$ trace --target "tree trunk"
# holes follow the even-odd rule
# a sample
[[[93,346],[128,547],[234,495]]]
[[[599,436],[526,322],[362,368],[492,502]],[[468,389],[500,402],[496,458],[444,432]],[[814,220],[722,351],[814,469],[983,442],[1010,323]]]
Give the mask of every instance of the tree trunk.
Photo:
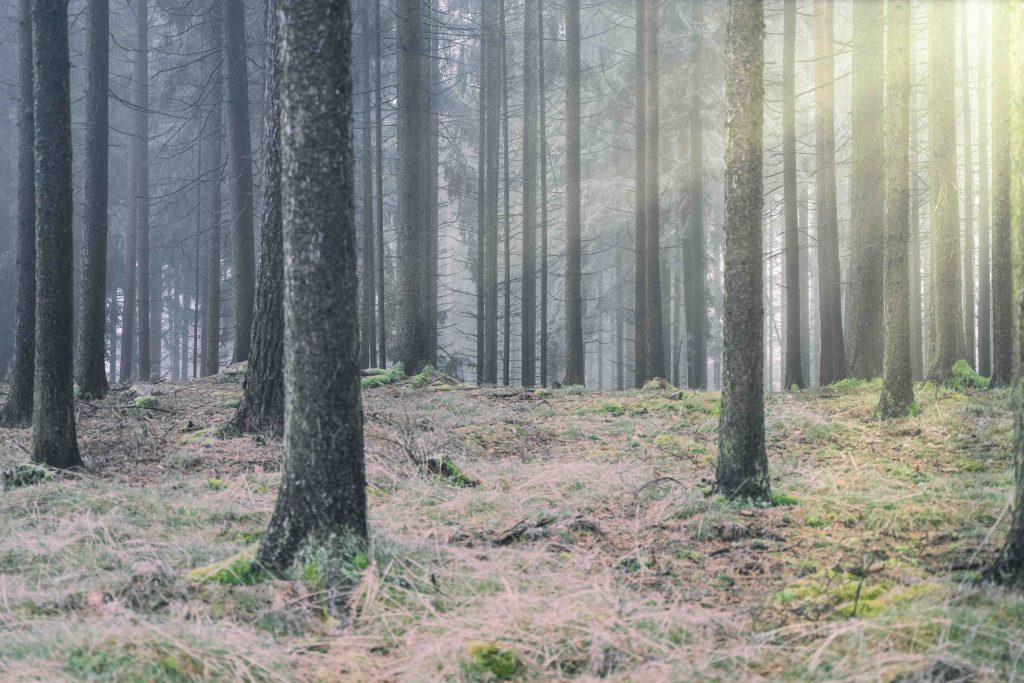
[[[73,387],[73,208],[70,73],[67,0],[35,0],[32,10],[35,88],[34,113],[35,137],[36,217],[36,308],[35,383],[32,430],[32,462],[63,469],[81,466],[76,436]]]
[[[764,28],[763,7],[761,0],[729,3],[727,37],[726,92],[725,209],[725,284],[723,380],[716,475],[717,488],[729,498],[770,500],[768,464],[764,440],[764,363],[762,267],[763,113]]]
[[[883,313],[883,250],[884,216],[882,198],[884,194],[884,134],[882,117],[884,88],[883,76],[884,8],[882,2],[858,2],[853,4],[853,165],[851,195],[851,266],[849,276],[849,374],[866,380],[882,375],[884,350]]]
[[[797,197],[795,65],[796,39],[796,0],[784,0],[783,79],[783,142],[785,234],[784,239],[787,301],[785,373],[782,387],[787,390],[794,386],[801,389],[806,387],[801,359],[801,314],[803,310],[800,265],[800,242]]]
[[[210,178],[206,194],[207,207],[205,212],[208,222],[205,284],[206,300],[203,335],[203,376],[215,375],[219,371],[220,359],[221,261],[222,179],[222,149],[223,127],[222,113],[223,77],[219,59],[223,35],[219,12],[214,9],[210,12],[211,49],[214,65],[210,80],[210,111],[205,156],[208,169],[204,175]]]
[[[646,332],[648,373],[650,377],[666,377],[662,299],[660,245],[660,177],[659,172],[660,146],[660,83],[659,70],[660,0],[648,0],[646,11],[646,55],[645,59],[647,104],[646,159],[646,211],[645,242],[647,275],[645,279],[647,328]]]
[[[580,136],[581,114],[580,53],[580,0],[568,0],[566,6],[566,59],[567,67],[566,90],[566,298],[566,368],[563,385],[585,385],[585,350],[583,336],[582,259],[581,222],[581,141]]]
[[[635,260],[634,283],[634,337],[635,341],[634,378],[636,387],[642,387],[648,377],[647,346],[647,316],[646,214],[647,207],[646,196],[646,157],[647,101],[646,78],[646,12],[647,0],[636,0],[635,9],[635,161],[635,223],[634,240]]]
[[[284,352],[284,262],[281,205],[281,171],[280,28],[278,22],[278,0],[267,0],[263,130],[262,159],[262,198],[260,276],[257,289],[250,358],[241,401],[233,423],[241,432],[256,432],[276,436],[284,431],[284,381],[283,374]],[[369,166],[364,163],[364,173],[369,173]],[[364,261],[364,269],[370,267]]]
[[[962,115],[964,139],[964,210],[963,265],[963,303],[964,319],[965,359],[971,367],[977,369],[975,322],[974,243],[974,172],[972,142],[970,80],[971,71],[968,44],[968,20],[967,1],[963,0],[961,4],[962,26],[961,30],[962,72]]]
[[[1011,38],[1009,27],[1011,14],[1009,2],[998,2],[992,4],[992,112],[992,274],[992,386],[1009,386],[1013,376],[1013,261],[1014,248],[1011,229],[1010,120],[1011,72],[1007,46]]]
[[[988,106],[987,99],[990,83],[986,69],[985,37],[987,27],[984,19],[988,18],[983,13],[981,22],[981,37],[979,41],[978,134],[979,191],[979,252],[978,257],[979,271],[978,324],[978,371],[982,376],[990,377],[992,372],[991,316],[990,227],[988,145]]]
[[[235,334],[232,362],[241,362],[249,359],[255,295],[255,266],[253,224],[253,181],[245,26],[245,13],[244,0],[224,0],[224,42],[227,71],[227,120],[233,250],[232,278],[234,293]]]
[[[911,51],[910,30],[911,0],[890,0],[888,7],[887,83],[885,139],[887,177],[884,206],[885,224],[884,258],[885,272],[885,328],[884,384],[878,411],[886,418],[905,417],[909,412],[914,400],[910,338],[909,305],[910,301],[908,243],[909,239],[910,203],[909,185],[910,169],[909,156],[911,82],[909,65]]]
[[[933,297],[932,312],[933,351],[928,376],[932,381],[945,382],[951,378],[953,365],[964,357],[964,335],[961,280],[959,213],[956,164],[957,160],[954,79],[955,7],[953,3],[937,2],[929,4],[929,193],[931,202],[932,282]]]
[[[810,262],[809,253],[810,249],[808,231],[808,191],[805,185],[799,188],[798,215],[799,226],[798,235],[799,262],[798,267],[798,282],[800,306],[799,316],[800,354],[801,372],[804,381],[802,387],[810,387],[812,382],[810,336]]]
[[[137,315],[137,343],[138,377],[143,380],[153,377],[154,361],[152,356],[151,323],[150,313],[152,290],[150,234],[149,179],[149,113],[149,84],[148,69],[149,65],[148,30],[148,0],[137,0],[135,11],[136,15],[136,37],[133,79],[135,88],[132,146],[137,184],[135,200],[136,206],[136,219],[137,251],[136,255],[138,284]]]
[[[361,87],[364,92],[361,130],[362,144],[362,217],[363,247],[361,276],[361,325],[362,339],[360,347],[362,367],[377,367],[375,279],[376,262],[375,229],[373,206],[373,162],[371,116],[372,101],[371,96],[371,78],[370,73],[371,53],[369,3],[364,3],[361,18],[360,65]]]
[[[503,246],[504,266],[503,291],[504,299],[503,312],[504,316],[503,324],[502,381],[503,386],[510,386],[511,328],[512,323],[511,308],[511,237],[510,222],[511,218],[510,201],[510,172],[509,136],[508,77],[507,55],[508,51],[505,18],[505,0],[500,0],[499,29],[501,49],[502,117],[503,179],[504,235]]]
[[[484,381],[489,384],[497,384],[498,378],[498,271],[499,157],[501,98],[502,93],[501,42],[499,33],[500,15],[500,5],[492,0],[488,0],[484,12],[485,29],[488,33],[486,45],[487,82],[491,87],[486,88],[486,148],[488,153],[486,167],[486,226],[485,279],[485,366]]]
[[[386,355],[385,289],[384,244],[383,130],[382,97],[382,68],[383,54],[381,43],[382,24],[380,13],[381,2],[374,2],[374,51],[375,55],[374,66],[374,106],[376,137],[375,141],[376,151],[375,159],[376,193],[376,238],[377,248],[376,252],[377,304],[377,317],[379,348],[379,367],[386,367]]]
[[[485,336],[486,296],[485,270],[486,250],[486,209],[486,169],[488,156],[487,113],[488,48],[487,43],[489,36],[487,25],[488,17],[486,0],[481,0],[480,15],[480,65],[478,101],[478,123],[479,129],[477,174],[478,178],[476,254],[475,275],[477,312],[476,319],[476,376],[477,384],[483,384],[486,380],[487,350]]]
[[[537,88],[537,54],[540,25],[539,26],[538,0],[526,0],[524,13],[523,150],[523,226],[521,312],[521,382],[524,387],[533,387],[536,379],[536,259],[537,173],[537,120],[536,116],[538,103]]]
[[[545,29],[544,0],[537,0],[538,30],[538,89],[539,113],[540,164],[540,266],[540,386],[548,386],[549,341],[548,318],[548,212],[547,167],[548,154],[546,116],[546,80],[544,51]]]
[[[351,137],[352,89],[350,69],[350,19],[347,0],[281,0],[281,27],[287,52],[282,59],[282,195],[285,265],[285,380],[287,401],[283,467],[280,490],[271,522],[259,549],[258,562],[277,572],[288,568],[305,545],[320,544],[344,547],[347,534],[363,540],[367,535],[365,479],[359,373],[359,348],[354,207],[354,156]]]
[[[912,369],[914,381],[924,380],[924,366],[921,265],[921,240],[919,179],[920,168],[918,161],[918,130],[917,121],[913,111],[913,93],[911,97],[910,166],[911,177],[910,192],[910,330]],[[915,82],[914,57],[910,57],[911,83]]]
[[[32,0],[19,0],[19,91],[18,124],[19,129],[18,154],[18,247],[17,260],[18,280],[13,368],[8,399],[0,413],[0,424],[11,427],[28,425],[32,419],[35,353],[36,285],[36,247],[34,117],[34,91],[32,21]]]
[[[703,77],[703,55],[702,42],[705,29],[702,2],[693,2],[691,7],[695,40],[689,127],[690,142],[689,193],[689,226],[688,254],[684,254],[685,262],[683,277],[686,321],[686,334],[687,384],[692,390],[707,390],[707,328],[706,265],[705,254],[707,246],[704,230],[703,133],[702,107]]]
[[[816,197],[818,280],[818,297],[820,328],[820,385],[825,386],[847,377],[843,326],[838,224],[836,198],[834,93],[834,69],[833,0],[814,0],[815,57]]]

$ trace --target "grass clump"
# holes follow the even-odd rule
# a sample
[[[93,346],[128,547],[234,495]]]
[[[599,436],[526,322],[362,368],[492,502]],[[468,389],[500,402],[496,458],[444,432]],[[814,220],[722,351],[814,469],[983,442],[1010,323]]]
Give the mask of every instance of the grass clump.
[[[470,488],[480,486],[480,481],[460,468],[447,454],[426,461],[426,470],[430,473],[440,477],[456,486],[463,488]]]
[[[32,463],[21,463],[8,470],[4,471],[1,476],[3,484],[3,490],[8,491],[23,487],[51,481],[54,479],[54,475],[48,468]]]
[[[245,586],[254,585],[271,578],[258,564],[255,559],[258,544],[253,544],[237,554],[215,563],[193,569],[186,574],[186,578],[191,582],[198,583],[208,582],[234,586]]]
[[[365,371],[366,375],[361,378],[361,388],[365,390],[377,388],[398,382],[406,378],[403,363],[395,363],[391,368],[377,369],[370,369]]]
[[[790,495],[779,493],[772,493],[771,500],[771,504],[776,507],[783,506],[797,506],[801,502],[795,497]]]
[[[159,405],[158,399],[150,395],[136,397],[133,402],[133,407],[138,409],[147,410],[156,409]]]
[[[990,384],[990,380],[978,374],[965,360],[961,359],[956,362],[952,368],[951,386],[955,389],[961,391],[969,389],[987,389]]]
[[[499,647],[495,642],[485,641],[470,641],[466,648],[466,658],[463,664],[463,671],[469,680],[510,680],[519,673],[522,665],[516,653]]]

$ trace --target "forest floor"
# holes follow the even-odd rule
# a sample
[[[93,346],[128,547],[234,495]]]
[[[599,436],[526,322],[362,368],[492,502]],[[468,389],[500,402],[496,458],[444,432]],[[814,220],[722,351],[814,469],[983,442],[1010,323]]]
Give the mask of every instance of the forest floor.
[[[192,570],[251,551],[267,524],[277,490],[281,443],[231,435],[225,428],[240,394],[240,385],[206,380],[135,388],[152,400],[125,389],[79,409],[79,436],[88,471],[0,492],[0,680],[180,681],[207,680],[285,681],[570,679],[655,680],[1008,680],[1024,678],[1024,598],[972,583],[997,552],[1006,528],[1013,480],[1008,392],[918,387],[918,414],[902,422],[882,422],[873,415],[880,384],[845,382],[833,388],[775,395],[768,398],[767,439],[776,504],[763,507],[734,504],[712,495],[718,396],[667,389],[621,392],[479,389],[432,376],[364,391],[372,550],[356,564],[361,578],[341,614],[327,610],[314,570],[273,582],[229,569],[205,578]],[[0,470],[25,460],[28,431],[0,431]],[[414,464],[444,455],[455,465],[442,477]]]

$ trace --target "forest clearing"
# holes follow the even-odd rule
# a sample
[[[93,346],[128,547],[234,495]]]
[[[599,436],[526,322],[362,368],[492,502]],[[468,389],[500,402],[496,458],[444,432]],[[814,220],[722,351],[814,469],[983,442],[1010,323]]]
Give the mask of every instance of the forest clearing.
[[[996,557],[1005,532],[1013,480],[1008,392],[918,385],[919,413],[901,422],[875,418],[879,382],[846,381],[835,387],[772,395],[766,405],[767,444],[773,479],[773,506],[740,504],[712,495],[718,394],[655,388],[617,392],[480,388],[429,374],[363,392],[371,550],[351,568],[355,580],[344,612],[332,613],[309,561],[290,578],[271,580],[247,574],[245,561],[216,565],[221,573],[199,578],[194,570],[243,554],[265,533],[278,485],[281,443],[231,435],[228,427],[241,386],[214,378],[136,387],[147,395],[120,389],[101,401],[79,404],[79,438],[88,471],[4,492],[0,502],[0,678],[24,680],[466,680],[605,678],[612,680],[1011,680],[1024,674],[1024,599],[972,583]],[[24,432],[3,436],[3,467],[8,473],[27,460]],[[443,457],[459,468],[445,478],[413,463]]]

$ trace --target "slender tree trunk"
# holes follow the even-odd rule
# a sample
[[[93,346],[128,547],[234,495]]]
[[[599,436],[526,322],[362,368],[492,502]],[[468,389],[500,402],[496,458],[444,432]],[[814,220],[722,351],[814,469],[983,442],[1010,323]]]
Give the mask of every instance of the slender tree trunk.
[[[964,137],[964,195],[963,294],[965,359],[972,368],[977,368],[975,348],[976,341],[975,328],[974,237],[974,170],[972,142],[970,80],[971,73],[968,40],[968,14],[966,0],[962,0],[961,5],[962,26],[961,31],[962,75],[961,94],[963,131]]]
[[[346,533],[364,540],[367,535],[365,476],[358,360],[359,348],[354,207],[354,155],[351,138],[352,86],[350,72],[350,14],[347,0],[281,0],[281,27],[287,52],[282,61],[282,196],[285,261],[285,372],[286,396],[285,449],[280,491],[268,532],[261,542],[258,559],[264,566],[282,572],[306,544],[326,544],[344,547]],[[331,381],[331,391],[324,392],[325,377]]]
[[[796,0],[784,0],[783,79],[783,146],[785,234],[784,239],[786,279],[787,312],[786,323],[787,339],[783,387],[787,390],[794,386],[801,389],[806,387],[801,359],[801,314],[803,310],[800,265],[800,244],[797,197],[795,67],[796,39]]]
[[[625,315],[628,304],[624,295],[625,289],[623,285],[625,278],[623,259],[623,250],[616,249],[615,278],[616,299],[615,322],[616,368],[616,390],[621,391],[625,389],[625,359],[624,352]]]
[[[18,280],[13,368],[9,396],[0,414],[0,424],[7,426],[26,426],[32,421],[33,390],[35,373],[36,267],[35,162],[34,137],[34,97],[32,0],[19,0],[19,91],[18,124],[19,129],[18,156],[18,249],[17,258]]]
[[[55,468],[73,468],[81,465],[76,435],[73,387],[73,211],[70,69],[67,0],[35,0],[32,10],[35,88],[34,102],[36,203],[36,275],[35,382],[32,430],[32,461]]]
[[[548,212],[547,167],[548,156],[546,114],[546,81],[544,47],[545,18],[544,11],[544,0],[537,0],[538,29],[538,75],[539,125],[540,153],[540,272],[540,386],[548,386],[549,342],[548,317]]]
[[[799,190],[798,213],[799,228],[798,233],[799,265],[798,281],[800,308],[799,314],[800,356],[801,371],[803,379],[803,387],[809,387],[812,381],[811,364],[810,333],[810,262],[809,253],[810,249],[808,233],[808,192],[806,186],[801,186]]]
[[[480,65],[478,103],[478,122],[479,130],[477,175],[478,179],[477,209],[478,213],[475,274],[477,314],[476,319],[476,374],[477,384],[482,384],[486,382],[487,349],[485,336],[486,298],[485,266],[486,254],[486,210],[486,181],[488,152],[487,115],[488,45],[489,31],[487,25],[488,18],[486,0],[481,0],[480,15]]]
[[[382,71],[383,53],[381,43],[382,24],[381,19],[381,2],[374,2],[374,83],[375,146],[376,206],[376,240],[377,316],[379,351],[378,361],[380,367],[386,367],[386,344],[387,340],[385,314],[384,226],[383,124],[382,103]]]
[[[911,106],[910,157],[911,180],[910,201],[910,335],[913,381],[920,381],[924,379],[924,364],[922,302],[921,261],[920,196],[918,179],[920,171],[918,160],[918,130]],[[911,83],[914,83],[914,60],[911,54]],[[911,95],[911,105],[914,101]]]
[[[729,498],[770,500],[768,463],[764,440],[764,362],[762,270],[762,181],[764,32],[763,3],[759,0],[729,3],[727,36],[726,91],[725,212],[725,287],[723,380],[716,475],[717,488]]]
[[[816,206],[820,336],[820,384],[824,386],[845,378],[847,374],[843,326],[838,224],[836,198],[834,93],[834,70],[833,0],[814,0],[816,157]]]
[[[534,386],[536,375],[536,259],[537,171],[537,120],[536,116],[538,103],[537,86],[537,53],[540,27],[538,9],[538,0],[526,0],[524,10],[524,63],[523,100],[524,104],[523,125],[523,225],[521,313],[521,380],[524,387]]]
[[[707,330],[706,263],[705,256],[707,244],[704,228],[703,136],[702,104],[703,80],[703,54],[702,41],[705,29],[702,2],[693,2],[691,6],[695,42],[689,114],[690,160],[689,173],[689,228],[688,251],[684,256],[683,284],[685,300],[685,312],[687,375],[687,383],[690,388],[700,390],[707,389]]]
[[[660,79],[659,75],[660,0],[648,0],[646,12],[646,56],[645,60],[647,104],[646,159],[646,222],[645,231],[647,276],[646,281],[647,352],[648,374],[652,377],[665,377],[664,328],[662,302],[660,232],[660,177],[659,170],[660,148]]]
[[[253,180],[246,48],[244,0],[224,0],[224,42],[227,73],[227,121],[233,251],[232,277],[234,296],[235,335],[232,363],[249,360],[255,291],[255,267],[253,221]]]
[[[233,424],[239,431],[264,433],[275,436],[283,433],[285,404],[283,370],[284,358],[284,263],[281,204],[281,150],[280,53],[279,0],[267,0],[262,161],[263,174],[262,189],[260,276],[257,289],[250,358],[242,397]],[[364,273],[372,269],[371,262],[364,261]],[[364,162],[364,174],[369,174],[369,165]],[[364,116],[364,126],[368,125],[368,116]],[[364,283],[364,288],[372,288],[372,284]],[[364,218],[364,227],[370,223]]]
[[[910,172],[909,154],[911,81],[909,68],[911,49],[910,30],[911,0],[890,0],[887,9],[888,36],[887,45],[887,83],[885,141],[887,174],[884,209],[885,219],[884,259],[885,263],[885,338],[884,383],[879,410],[884,417],[893,418],[907,416],[914,401],[914,395],[910,346],[909,293],[909,262],[908,253],[910,206],[909,182]]]
[[[566,61],[567,67],[566,90],[566,297],[566,367],[563,385],[585,385],[585,349],[583,335],[582,259],[581,220],[581,141],[580,136],[581,114],[580,55],[580,0],[566,0]]]
[[[849,373],[854,377],[868,379],[882,375],[884,350],[883,313],[883,255],[884,213],[881,198],[884,193],[884,134],[882,117],[884,88],[883,79],[884,7],[881,2],[858,2],[853,4],[853,169],[851,195],[851,266],[849,276]]]
[[[507,387],[510,383],[511,329],[512,322],[511,309],[511,237],[510,222],[511,218],[510,201],[510,168],[509,137],[508,76],[507,55],[508,51],[505,18],[505,1],[500,0],[499,28],[501,48],[502,117],[503,177],[504,237],[503,244],[504,268],[503,289],[504,301],[503,310],[504,316],[502,366],[502,384]]]
[[[1010,2],[997,2],[992,4],[992,106],[992,274],[992,386],[1009,386],[1013,376],[1013,262],[1014,246],[1012,242],[1011,220],[1010,127],[1011,65],[1007,49],[1010,39]]]
[[[136,0],[136,36],[134,68],[135,104],[133,115],[134,126],[132,143],[137,179],[136,197],[137,271],[138,284],[137,315],[138,334],[137,338],[138,378],[149,379],[153,376],[154,360],[152,356],[151,323],[152,289],[149,192],[149,113],[149,93],[148,0]]]
[[[634,238],[635,260],[634,283],[634,333],[635,343],[634,378],[636,387],[642,387],[648,377],[647,344],[647,271],[646,258],[647,252],[646,219],[647,201],[646,162],[647,144],[646,139],[647,121],[646,46],[647,23],[646,16],[647,0],[635,0],[635,140],[635,225]]]
[[[938,2],[929,4],[929,194],[931,199],[932,285],[933,292],[932,317],[933,352],[928,373],[929,379],[938,382],[947,381],[952,375],[952,366],[964,357],[964,334],[961,280],[959,213],[956,164],[957,160],[954,80],[955,8],[954,3]]]
[[[222,116],[223,76],[219,58],[223,35],[219,13],[215,8],[210,12],[211,52],[215,61],[211,76],[209,128],[206,151],[208,186],[206,194],[207,207],[205,212],[208,222],[205,285],[207,304],[204,318],[203,343],[203,376],[215,375],[219,371],[220,361],[221,262],[222,180],[223,164],[222,151],[223,123]]]
[[[979,271],[978,326],[978,372],[986,377],[990,377],[992,372],[991,316],[990,227],[988,145],[988,109],[987,96],[990,85],[986,68],[985,37],[987,33],[983,12],[980,31],[978,68],[979,74],[978,103],[979,223],[979,252],[978,257]]]
[[[194,263],[194,282],[193,303],[194,307],[193,316],[192,377],[199,378],[200,350],[199,342],[200,318],[200,313],[207,304],[202,294],[203,282],[202,278],[205,274],[202,259],[202,232],[203,178],[203,157],[202,153],[204,144],[201,138],[197,146],[196,209],[196,230],[195,237],[196,241]]]
[[[362,341],[360,347],[362,367],[377,367],[375,279],[376,263],[375,230],[373,207],[373,162],[371,116],[372,103],[371,94],[371,53],[369,4],[364,3],[361,19],[360,64],[361,88],[364,92],[361,130],[362,144],[362,218],[363,242],[361,290],[362,297],[361,314]]]
[[[499,189],[501,101],[502,92],[501,83],[502,76],[500,22],[500,4],[489,0],[485,7],[484,15],[485,29],[488,33],[486,48],[487,81],[490,86],[486,90],[486,148],[488,153],[486,167],[486,222],[485,285],[485,383],[498,384],[498,262]]]

